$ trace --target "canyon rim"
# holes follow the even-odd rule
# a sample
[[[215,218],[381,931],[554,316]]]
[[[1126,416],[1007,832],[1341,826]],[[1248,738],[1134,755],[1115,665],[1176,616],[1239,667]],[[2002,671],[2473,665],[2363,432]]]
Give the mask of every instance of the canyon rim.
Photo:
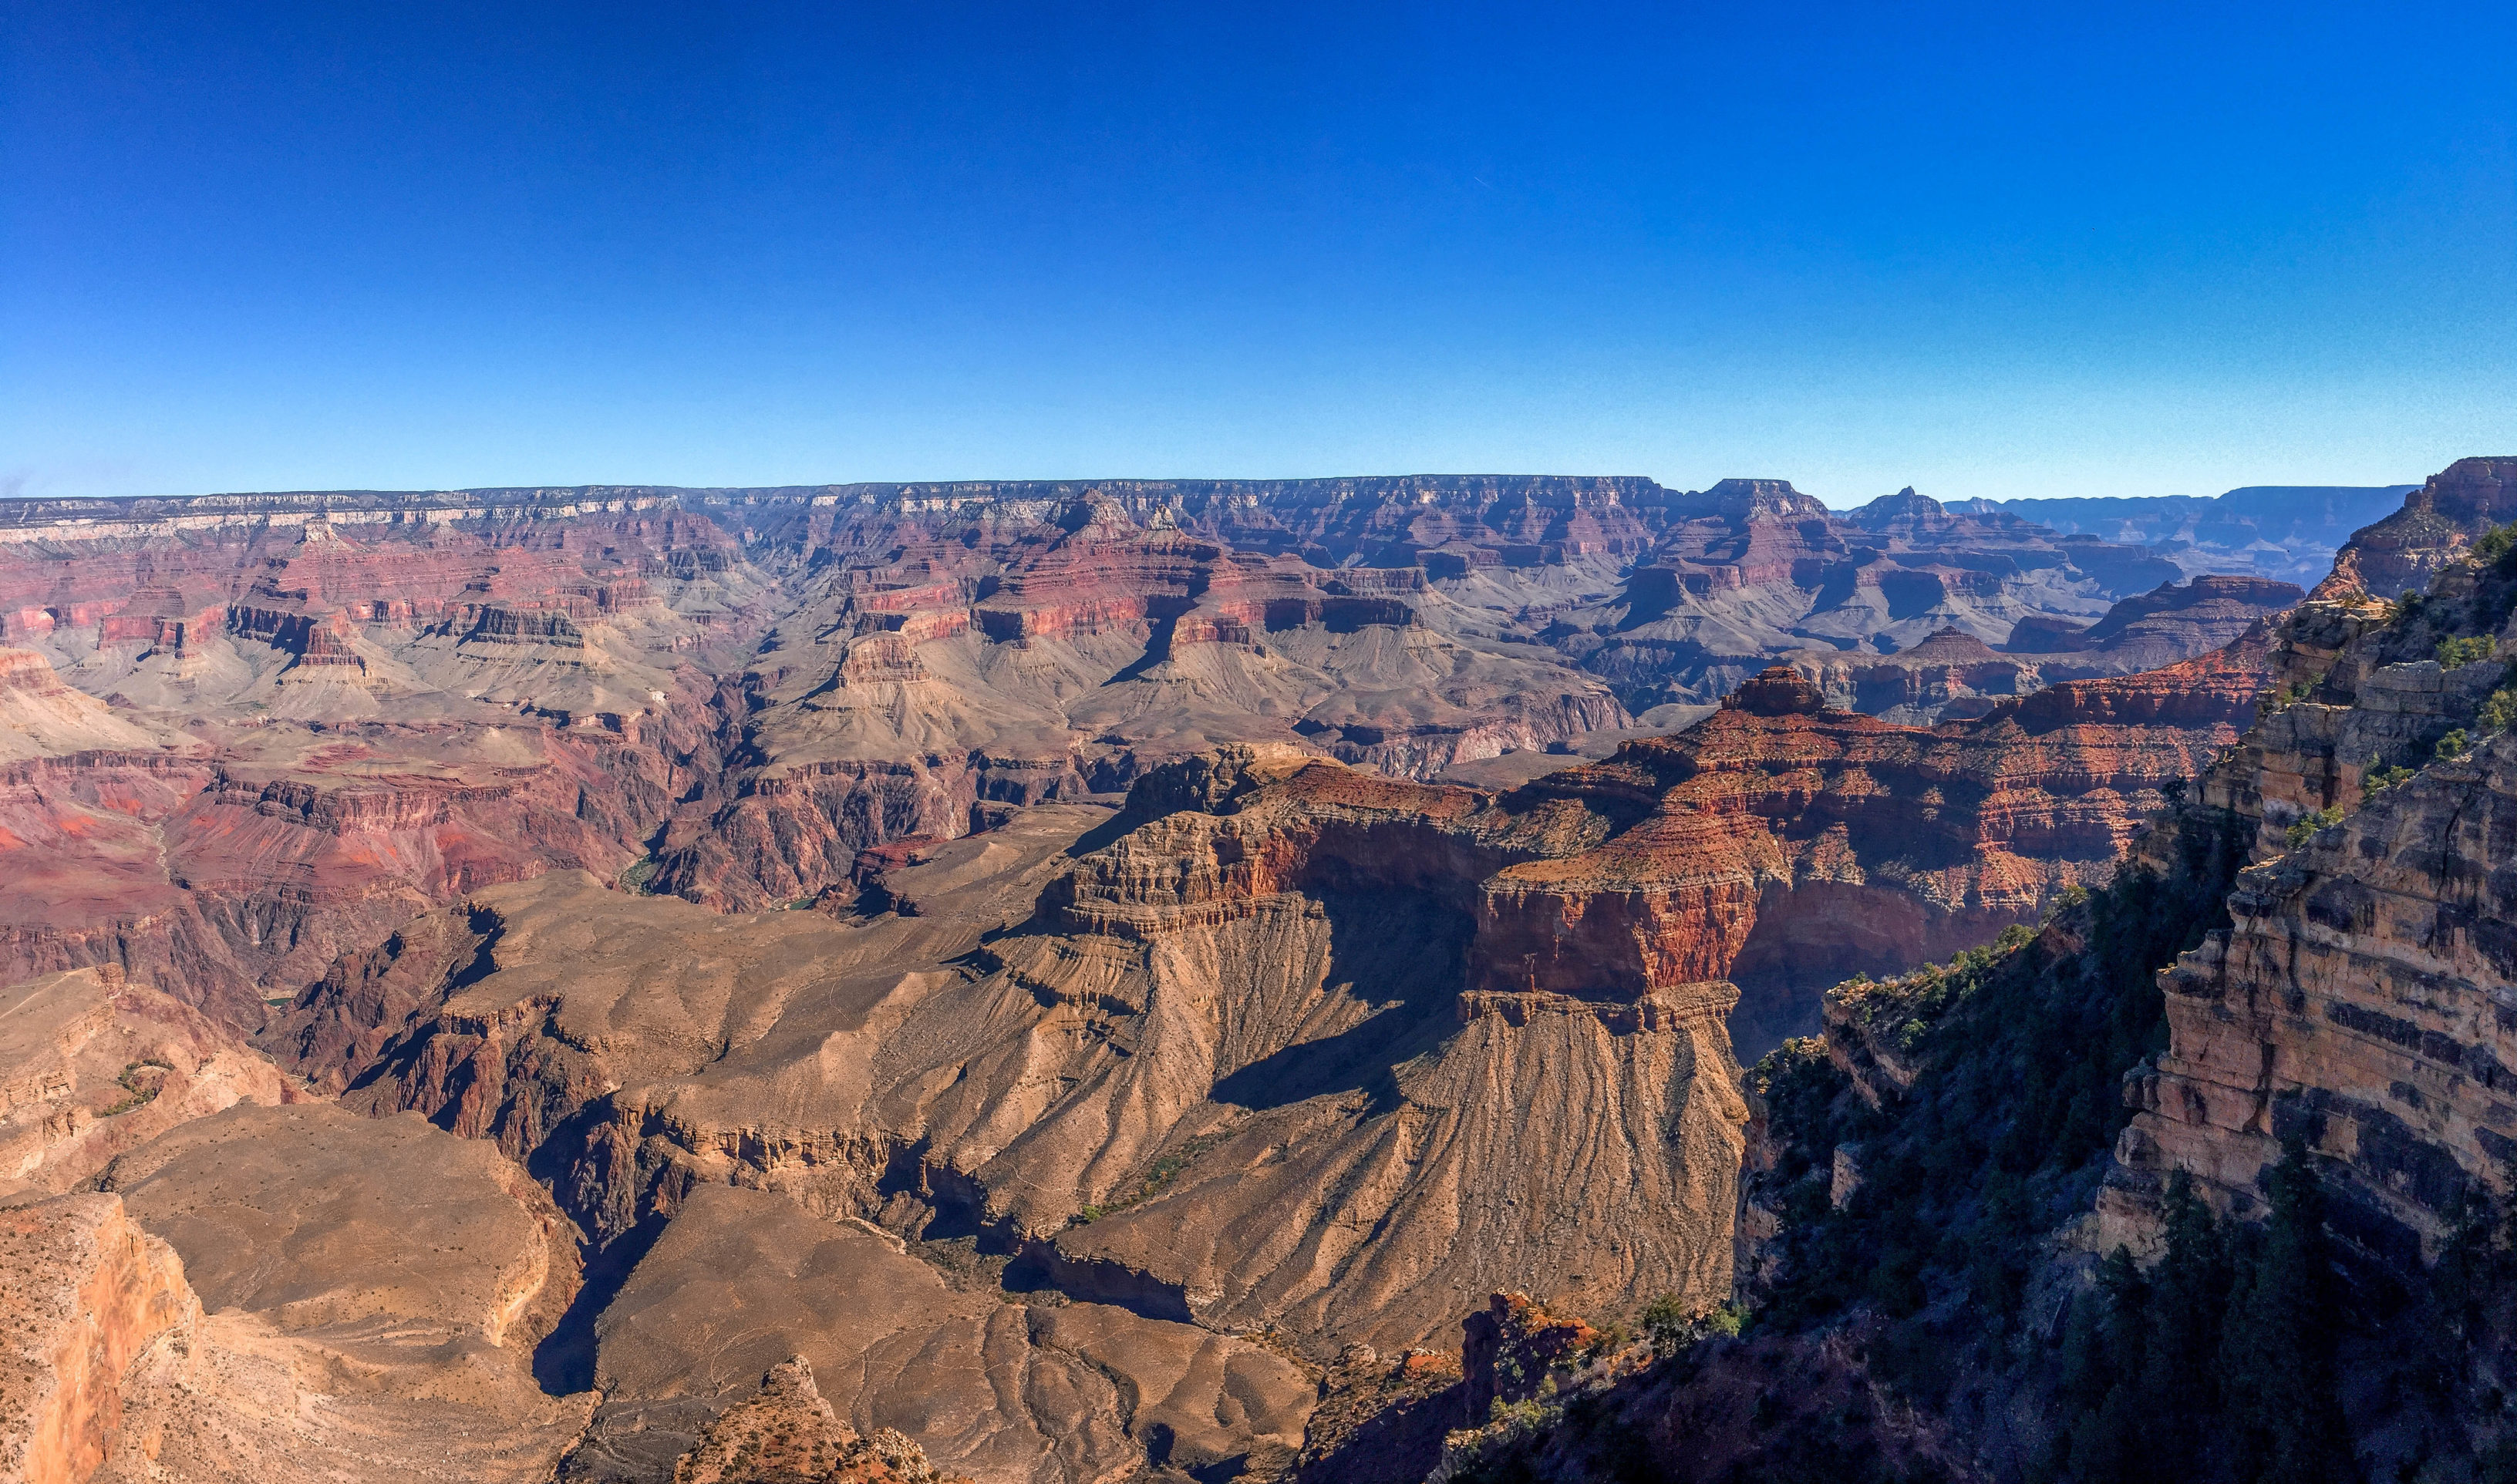
[[[1906,491],[1839,513],[1766,478],[1677,491],[1641,479],[1506,477],[295,493],[0,505],[0,1230],[13,1323],[0,1452],[9,1478],[1117,1479],[2103,1477],[2109,1397],[2154,1381],[2098,1340],[2216,1243],[2227,1335],[2310,1186],[2338,1377],[2412,1365],[2411,1311],[2453,1338],[2418,1395],[2326,1382],[2343,1449],[2417,1468],[2497,1447],[2508,1081],[2502,778],[2517,459],[2459,460],[2326,556],[2314,592],[2176,543],[2119,544]],[[2298,1416],[2261,1403],[2263,1448],[2297,1447]],[[2191,1456],[2240,1476],[2245,1439],[2202,1439]],[[2430,1314],[2438,1273],[2471,1270],[2460,1310]]]

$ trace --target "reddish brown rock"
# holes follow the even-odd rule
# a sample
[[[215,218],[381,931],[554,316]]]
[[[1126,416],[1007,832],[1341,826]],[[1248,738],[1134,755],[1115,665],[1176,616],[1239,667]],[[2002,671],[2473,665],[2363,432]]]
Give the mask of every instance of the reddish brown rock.
[[[1539,1395],[1552,1378],[1570,1371],[1607,1343],[1605,1336],[1581,1319],[1550,1316],[1523,1293],[1493,1293],[1487,1309],[1472,1314],[1464,1323],[1462,1369],[1464,1379],[1464,1425],[1476,1426],[1485,1421],[1494,1404],[1520,1402]]]
[[[2517,457],[2478,457],[2458,460],[2410,495],[2400,511],[2355,533],[2338,556],[2335,569],[2371,595],[2387,599],[2421,590],[2475,538],[2496,526],[2517,520]]]

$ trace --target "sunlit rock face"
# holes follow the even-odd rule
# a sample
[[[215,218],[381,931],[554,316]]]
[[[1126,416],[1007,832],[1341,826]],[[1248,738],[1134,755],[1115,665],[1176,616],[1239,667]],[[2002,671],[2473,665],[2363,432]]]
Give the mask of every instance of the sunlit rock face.
[[[1638,480],[1443,478],[294,495],[10,510],[0,531],[0,1144],[9,1202],[93,1185],[79,1242],[146,1301],[103,1363],[128,1423],[99,1423],[103,1380],[56,1426],[221,1478],[401,1468],[434,1445],[462,1476],[661,1480],[749,1466],[773,1439],[883,1469],[1046,1481],[1292,1467],[1337,1356],[1458,1350],[1461,1318],[1502,1293],[1551,1315],[1617,1316],[1664,1293],[1701,1309],[1730,1293],[1744,1121],[1738,1062],[1816,1026],[1826,984],[1951,956],[2115,870],[2140,824],[2243,733],[2284,657],[2258,620],[2298,601],[2277,582],[2184,580],[2142,551],[1902,495],[1837,515],[1775,480],[1680,493]],[[324,1413],[325,1377],[356,1371],[363,1400]]]
[[[2274,635],[2273,703],[2236,749],[2200,781],[2195,828],[2223,820],[2255,861],[2228,901],[2232,924],[2160,977],[2172,1038],[2166,1052],[2126,1085],[2139,1114],[2125,1133],[2101,1209],[2110,1233],[2134,1241],[2155,1239],[2158,1192],[2170,1171],[2187,1170],[2219,1205],[2245,1214],[2262,1210],[2262,1172],[2291,1138],[2321,1154],[2350,1237],[2368,1253],[2402,1268],[2426,1258],[2454,1225],[2467,1192],[2485,1188],[2517,1144],[2510,1066],[2517,1064],[2510,944],[2512,794],[2517,779],[2496,696],[2510,681],[2517,577],[2497,564],[2450,555],[2415,601],[2379,602],[2356,584],[2370,569],[2347,566]],[[2406,507],[2421,521],[2483,488],[2502,460],[2465,460],[2437,478]]]

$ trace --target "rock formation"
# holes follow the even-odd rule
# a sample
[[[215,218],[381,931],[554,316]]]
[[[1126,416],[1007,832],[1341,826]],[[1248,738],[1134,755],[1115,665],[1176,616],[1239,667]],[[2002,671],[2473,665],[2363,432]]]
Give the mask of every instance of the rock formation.
[[[2232,923],[2161,976],[2171,1036],[2167,1050],[2126,1087],[2141,1110],[2126,1132],[2103,1209],[2112,1233],[2139,1244],[2156,1240],[2157,1197],[2170,1170],[2193,1175],[2223,1209],[2260,1216],[2263,1173],[2291,1138],[2320,1153],[2355,1241],[2398,1267],[2418,1266],[2456,1226],[2468,1193],[2488,1189],[2517,1142],[2506,1100],[2517,1051],[2501,1001],[2511,995],[2502,819],[2512,784],[2507,725],[2517,714],[2506,653],[2517,632],[2517,572],[2457,558],[2437,572],[2420,601],[2387,606],[2345,591],[2300,609],[2276,647],[2281,703],[2200,783],[2199,802],[2226,812],[2257,863],[2228,899]],[[2466,484],[2493,461],[2464,460],[2423,492]]]
[[[63,1196],[0,1210],[0,1253],[11,1296],[26,1295],[0,1418],[0,1454],[30,1479],[272,1481],[426,1476],[523,1481],[545,1478],[586,1422],[594,1398],[547,1397],[532,1378],[532,1348],[557,1320],[576,1288],[574,1234],[539,1189],[484,1144],[452,1138],[414,1120],[371,1121],[311,1103],[288,1108],[239,1108],[185,1125],[117,1161],[102,1181],[107,1193]]]
[[[2413,491],[2396,512],[2353,534],[2336,558],[2336,571],[2375,597],[2390,599],[2420,590],[2474,539],[2494,527],[2517,519],[2517,458],[2468,458],[2457,461]]]
[[[676,1464],[673,1484],[958,1484],[937,1472],[915,1443],[888,1427],[867,1436],[839,1421],[816,1385],[810,1364],[799,1355],[769,1369],[757,1396],[721,1414],[703,1433],[697,1446]]]
[[[1380,1440],[1458,1423],[1473,1402],[1535,1405],[1649,1299],[1703,1314],[1733,1293],[1745,1124],[1737,1059],[1818,1029],[1825,985],[1952,957],[2112,877],[2138,827],[2254,721],[2330,703],[2290,697],[2324,623],[2377,623],[2355,606],[2308,603],[2276,640],[2259,620],[2298,595],[2258,578],[2191,580],[2153,553],[1903,494],[1837,515],[1773,480],[1681,494],[1639,480],[1440,479],[274,495],[8,507],[0,537],[0,1203],[43,1233],[40,1282],[140,1293],[9,1425],[78,1477],[867,1478],[1377,1477]],[[1431,1362],[1475,1315],[1464,1378]]]
[[[276,1105],[298,1095],[292,1081],[241,1041],[233,1031],[153,988],[129,982],[117,965],[50,975],[0,989],[0,1200],[29,1192],[64,1192],[102,1170],[111,1160],[186,1123],[242,1102]]]
[[[2295,586],[2254,578],[2204,576],[2120,601],[2094,624],[2083,626],[2031,616],[2018,623],[2001,652],[1957,627],[1941,629],[1910,648],[1886,656],[1850,656],[1831,651],[1796,653],[1788,662],[1825,691],[1833,704],[1914,726],[1984,715],[2003,698],[2025,696],[2064,682],[2160,669],[2233,645],[2257,626],[2280,616],[2305,596]]]
[[[2336,552],[2354,531],[2397,511],[2416,485],[2379,487],[2244,487],[2217,496],[2035,497],[1971,503],[2038,523],[2066,536],[2080,534],[2149,549],[2174,562],[2190,574],[2238,572],[2311,587],[2330,572]]]
[[[2517,1313],[2517,1125],[2507,1093],[2516,1047],[2507,847],[2517,816],[2517,695],[2508,653],[2517,633],[2517,526],[2432,530],[2447,491],[2475,489],[2499,460],[2466,460],[2438,479],[2262,641],[2254,679],[2270,674],[2254,725],[2131,844],[2132,870],[1951,963],[1830,991],[1823,1038],[1790,1041],[1754,1069],[1735,1267],[1757,1315],[1753,1339],[1698,1338],[1683,1359],[1472,1440],[1489,1475],[1575,1478],[1619,1460],[1651,1459],[1677,1477],[1944,1474],[1953,1477],[2135,1478],[2157,1458],[2196,1478],[2487,1476],[2517,1458],[2504,1404]],[[1793,1395],[1842,1384],[1870,1400],[1795,1415],[1774,1375],[1791,1375]],[[2360,585],[2380,559],[2428,578],[2392,603]],[[2091,681],[2052,687],[2014,704],[2070,714],[2092,701]],[[2183,707],[2170,689],[2140,676],[2122,705]]]

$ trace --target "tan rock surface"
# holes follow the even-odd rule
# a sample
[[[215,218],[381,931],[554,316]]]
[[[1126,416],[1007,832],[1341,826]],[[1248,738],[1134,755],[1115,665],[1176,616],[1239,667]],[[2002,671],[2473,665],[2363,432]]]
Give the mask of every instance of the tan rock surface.
[[[150,987],[127,980],[117,965],[61,973],[0,988],[0,1200],[21,1192],[64,1192],[104,1168],[115,1157],[181,1124],[242,1102],[277,1105],[294,1094],[294,1081],[220,1024]]]
[[[575,1234],[537,1186],[485,1144],[452,1137],[415,1119],[363,1120],[323,1103],[240,1108],[188,1124],[117,1162],[103,1180],[139,1223],[188,1256],[187,1271],[208,1316],[196,1328],[171,1330],[124,1378],[125,1441],[100,1479],[275,1480],[421,1476],[528,1480],[545,1478],[586,1422],[594,1398],[546,1396],[533,1378],[533,1345],[555,1322],[576,1288]]]
[[[937,1472],[915,1443],[891,1428],[878,1429],[869,1437],[840,1422],[818,1391],[809,1362],[798,1356],[770,1369],[756,1396],[723,1413],[705,1428],[694,1450],[675,1464],[674,1484],[962,1484]]]
[[[917,1444],[938,1468],[986,1480],[1082,1481],[1126,1477],[1151,1462],[1195,1469],[1242,1458],[1262,1470],[1292,1460],[1314,1393],[1311,1381],[1284,1358],[1242,1340],[1100,1305],[1030,1306],[991,1286],[957,1289],[889,1236],[858,1222],[821,1220],[779,1194],[703,1186],[641,1260],[599,1323],[601,1376],[608,1399],[589,1442],[570,1463],[569,1479],[638,1477],[658,1450],[687,1445],[697,1423],[745,1398],[776,1356],[804,1356],[840,1422],[869,1436],[891,1427]]]
[[[126,1446],[123,1378],[136,1359],[166,1333],[198,1323],[199,1309],[173,1251],[129,1219],[114,1197],[84,1193],[0,1209],[0,1478],[22,1484],[79,1484]]]

